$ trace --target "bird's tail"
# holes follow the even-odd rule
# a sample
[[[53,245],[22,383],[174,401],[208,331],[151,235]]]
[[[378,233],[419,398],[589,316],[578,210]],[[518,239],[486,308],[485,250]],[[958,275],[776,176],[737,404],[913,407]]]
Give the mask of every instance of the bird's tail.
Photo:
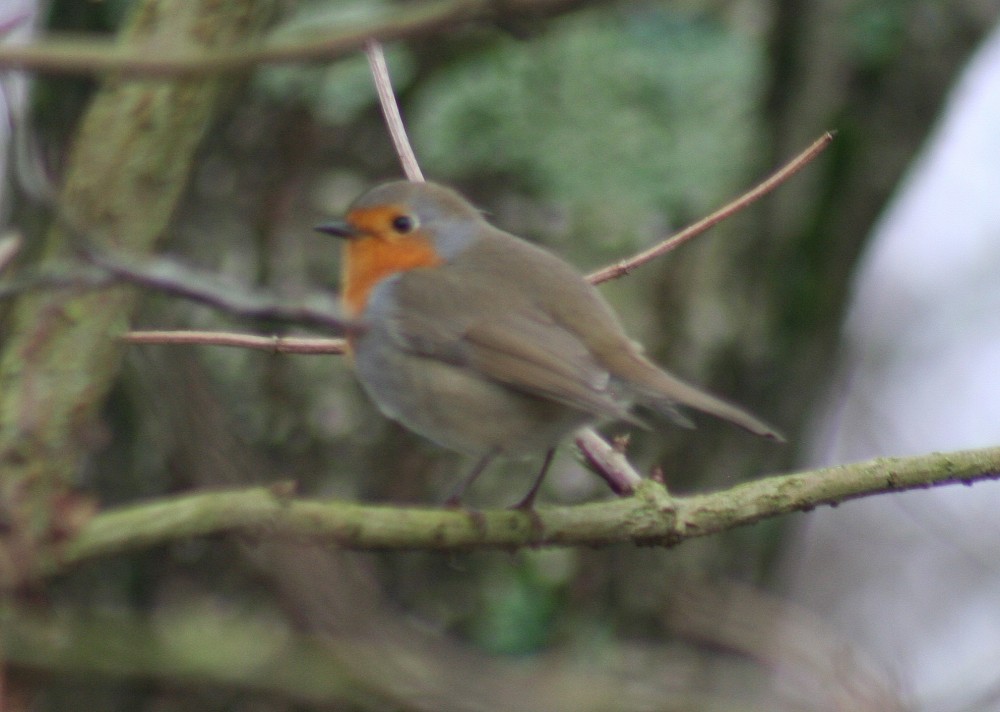
[[[639,378],[633,379],[632,384],[636,389],[641,401],[670,414],[675,414],[677,405],[690,407],[728,421],[754,434],[783,443],[784,438],[775,428],[741,408],[706,392],[671,375],[640,356],[645,367],[640,369]]]

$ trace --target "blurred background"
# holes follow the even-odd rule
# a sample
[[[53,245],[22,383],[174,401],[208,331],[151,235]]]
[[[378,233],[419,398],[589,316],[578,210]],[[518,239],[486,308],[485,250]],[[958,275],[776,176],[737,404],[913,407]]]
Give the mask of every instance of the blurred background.
[[[629,457],[644,474],[658,467],[677,494],[714,489],[798,467],[1000,443],[1000,52],[997,0],[780,0],[556,2],[498,4],[493,17],[387,46],[390,72],[424,174],[462,190],[501,227],[552,248],[585,271],[625,257],[695,220],[742,192],[829,129],[838,136],[823,156],[778,192],[668,256],[601,288],[658,362],[775,422],[790,440],[782,447],[705,418],[691,431],[664,424],[630,434]],[[1000,710],[1000,528],[994,515],[1000,492],[991,482],[976,486],[880,497],[765,522],[667,550],[630,546],[513,552],[354,554],[295,540],[203,538],[87,564],[12,598],[4,616],[5,698],[11,710],[397,710]],[[129,346],[74,484],[107,506],[202,488],[296,479],[305,495],[418,505],[439,504],[468,464],[379,416],[340,357],[280,355],[210,347]],[[401,176],[362,55],[327,64],[266,66],[231,80],[217,103],[168,229],[165,252],[185,263],[288,296],[338,288],[338,247],[310,229],[377,182]],[[47,184],[59,185],[80,119],[100,84],[89,78],[3,73],[6,222],[34,240],[45,230]],[[113,35],[153,2],[0,3],[4,43],[60,30]],[[268,37],[292,40],[371,20],[391,2],[305,0],[278,4]],[[280,325],[244,322],[164,296],[148,295],[132,327],[286,333]],[[540,503],[574,503],[613,497],[567,446],[560,451]],[[534,476],[534,464],[499,463],[476,484],[469,504],[493,508],[517,501]]]

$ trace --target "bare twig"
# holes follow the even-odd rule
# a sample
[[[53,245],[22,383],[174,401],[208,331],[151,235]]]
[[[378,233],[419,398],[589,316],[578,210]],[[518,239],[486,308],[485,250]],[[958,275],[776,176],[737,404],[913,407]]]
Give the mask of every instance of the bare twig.
[[[625,454],[611,445],[591,428],[584,428],[576,433],[574,441],[584,457],[597,473],[607,482],[609,486],[616,494],[624,495],[633,493],[643,478],[630,464]]]
[[[86,259],[115,278],[217,308],[231,314],[248,318],[279,321],[328,328],[343,333],[358,331],[362,328],[359,324],[343,317],[337,302],[328,295],[312,294],[301,300],[282,299],[273,295],[249,290],[238,285],[221,283],[215,275],[199,272],[164,258],[151,258],[140,263],[90,249],[85,255]]]
[[[801,153],[761,183],[732,202],[658,244],[629,258],[603,268],[588,275],[588,279],[591,283],[596,284],[623,276],[638,267],[674,249],[746,207],[773,190],[787,180],[821,153],[833,139],[833,132],[827,132]]]
[[[155,331],[132,331],[123,336],[124,340],[138,344],[167,344],[228,346],[280,353],[309,354],[341,354],[345,352],[346,342],[342,339],[312,338],[273,336],[261,336],[226,332],[204,331]]]
[[[423,182],[424,178],[411,145],[408,139],[391,83],[382,44],[375,40],[369,40],[365,45],[365,49],[387,127],[406,176],[410,181]]]
[[[117,284],[132,283],[209,306],[239,317],[314,326],[346,333],[361,331],[363,327],[358,323],[344,318],[336,301],[328,295],[312,294],[301,300],[282,299],[271,294],[250,290],[243,286],[220,282],[215,275],[198,271],[164,258],[151,259],[140,262],[128,262],[120,258],[91,252],[87,256],[94,264],[51,266],[47,272],[31,273],[0,283],[0,300],[39,290],[65,290],[81,292],[107,288]],[[123,338],[134,343],[157,344],[199,344],[238,347],[285,353],[316,354],[343,354],[345,343],[343,339],[266,336],[214,331],[164,331],[130,331]],[[0,271],[5,266],[4,261],[13,258],[16,245],[0,239]]]

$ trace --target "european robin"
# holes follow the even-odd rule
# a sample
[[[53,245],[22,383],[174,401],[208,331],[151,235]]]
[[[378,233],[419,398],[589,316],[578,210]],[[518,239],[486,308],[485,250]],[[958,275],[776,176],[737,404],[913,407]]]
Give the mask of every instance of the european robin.
[[[361,385],[383,414],[444,447],[479,457],[478,464],[453,497],[453,502],[494,456],[546,453],[545,464],[521,506],[530,507],[557,443],[572,432],[596,421],[618,419],[640,423],[629,411],[635,403],[651,406],[689,425],[674,407],[688,406],[725,419],[766,438],[781,439],[775,430],[751,414],[682,381],[654,365],[627,335],[609,304],[579,272],[554,254],[490,225],[479,211],[457,192],[437,184],[399,181],[383,184],[362,195],[351,206],[345,218],[316,226],[318,231],[343,238],[342,297],[345,314],[361,323],[359,332],[349,336],[349,347]]]

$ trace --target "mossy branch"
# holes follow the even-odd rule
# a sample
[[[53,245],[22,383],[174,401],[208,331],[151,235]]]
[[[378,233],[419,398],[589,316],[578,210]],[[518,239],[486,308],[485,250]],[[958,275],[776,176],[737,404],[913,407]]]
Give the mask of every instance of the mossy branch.
[[[72,295],[54,292],[21,295],[7,316],[0,365],[0,504],[9,519],[0,535],[0,579],[16,582],[35,548],[61,536],[66,522],[84,514],[87,503],[74,503],[69,484],[93,446],[104,399],[118,375],[122,353],[119,336],[140,300],[136,290],[119,286],[102,291]],[[77,129],[55,204],[64,219],[53,224],[42,240],[41,265],[61,262],[76,250],[77,234],[86,234],[96,247],[140,256],[152,253],[163,235],[185,186],[201,140],[211,125],[227,83],[217,77],[169,83],[108,77],[89,105]],[[278,6],[273,0],[147,0],[134,5],[118,39],[125,52],[155,54],[161,49],[202,47],[206,52],[259,42]],[[76,511],[72,517],[59,508]]]
[[[256,535],[305,537],[352,549],[425,549],[514,548],[524,546],[597,546],[625,542],[667,546],[752,523],[770,517],[870,495],[1000,478],[1000,447],[982,449],[899,458],[886,458],[760,479],[717,492],[681,497],[671,496],[659,483],[643,482],[634,496],[605,502],[541,508],[532,513],[502,510],[477,512],[297,499],[281,486],[195,493],[112,510],[96,515],[51,559],[40,563],[39,575],[50,574],[82,561],[196,536],[232,532]]]

